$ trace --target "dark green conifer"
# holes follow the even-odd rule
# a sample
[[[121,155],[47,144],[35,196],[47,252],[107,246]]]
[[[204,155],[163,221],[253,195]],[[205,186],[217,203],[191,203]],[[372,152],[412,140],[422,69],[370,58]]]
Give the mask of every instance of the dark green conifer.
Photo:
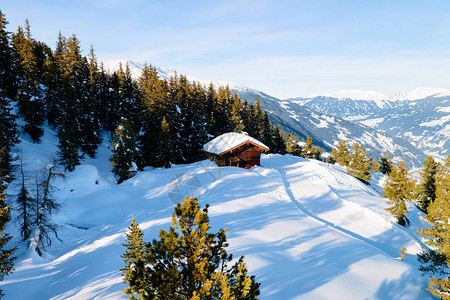
[[[286,143],[283,137],[283,133],[280,128],[279,125],[278,123],[274,129],[272,129],[272,145],[271,152],[275,153],[284,154],[286,153]]]
[[[4,277],[11,273],[14,269],[14,260],[17,258],[13,256],[13,252],[18,248],[15,247],[7,249],[7,243],[11,240],[12,236],[5,232],[6,224],[10,221],[11,217],[10,212],[10,206],[5,205],[6,196],[5,191],[7,187],[7,183],[0,181],[0,281],[3,281]],[[0,288],[0,298],[5,295]]]
[[[13,159],[11,156],[10,149],[14,144],[18,142],[18,132],[15,120],[15,116],[12,114],[11,101],[16,98],[17,90],[17,71],[15,67],[15,56],[10,41],[10,33],[5,30],[8,23],[0,9],[0,181],[10,182],[12,179],[13,164],[12,163]]]
[[[382,173],[387,175],[388,174],[391,172],[392,164],[392,160],[389,154],[385,154],[380,158],[379,165],[380,163],[379,171]]]
[[[17,218],[19,225],[19,229],[23,242],[29,239],[33,230],[33,217],[35,214],[35,200],[32,194],[27,185],[26,181],[27,179],[23,167],[23,162],[21,156],[20,169],[20,188],[19,193],[16,200],[18,213]]]
[[[243,117],[243,110],[244,108],[240,98],[235,94],[233,96],[233,103],[231,113],[231,122],[233,127],[233,131],[236,132],[240,133],[245,131],[245,127]]]
[[[141,157],[140,166],[155,166],[155,159],[157,155],[158,147],[158,137],[159,127],[165,111],[166,101],[169,94],[174,92],[169,90],[167,82],[159,79],[157,71],[154,67],[145,65],[142,70],[142,72],[138,82],[139,93],[143,108],[142,132],[139,136],[139,145]],[[170,108],[173,115],[175,104],[169,103]],[[177,89],[173,85],[170,89]]]
[[[170,126],[165,117],[164,117],[161,123],[158,141],[158,153],[156,159],[156,166],[159,167],[169,168],[171,163],[175,160],[174,155],[174,151],[172,142]]]
[[[287,153],[292,155],[299,156],[301,152],[301,149],[299,145],[298,146],[298,142],[292,133],[290,133],[287,139],[286,144],[286,151]]]
[[[387,203],[389,206],[386,210],[390,212],[396,219],[397,223],[403,226],[410,223],[406,216],[408,212],[407,203],[411,201],[414,197],[414,186],[415,184],[413,180],[409,178],[408,171],[404,162],[402,160],[398,167],[393,166],[391,171],[388,175],[388,178],[383,190],[383,197],[388,198]]]
[[[436,197],[436,177],[438,166],[437,164],[431,156],[429,156],[424,160],[423,167],[420,173],[421,179],[419,186],[419,199],[417,203],[419,209],[426,213],[428,207],[430,203],[434,201]]]
[[[45,118],[44,93],[41,72],[38,67],[38,61],[36,55],[36,50],[37,42],[31,36],[30,27],[27,19],[25,31],[19,26],[17,33],[13,35],[13,43],[18,59],[18,68],[19,80],[17,98],[18,100],[19,114],[25,122],[23,128],[24,132],[28,133],[34,142],[39,142],[43,132],[42,126]]]
[[[336,147],[332,149],[331,154],[332,159],[338,164],[342,166],[346,166],[348,165],[350,161],[349,150],[344,140],[341,140],[336,146]]]
[[[372,175],[371,172],[371,159],[367,158],[366,151],[364,147],[355,142],[352,146],[352,152],[350,156],[350,161],[349,161],[347,173],[353,176],[363,182],[367,184],[369,183]]]
[[[307,135],[307,138],[305,142],[305,146],[301,150],[301,156],[305,158],[316,159],[317,161],[320,157],[320,152],[317,148],[313,146],[313,141],[311,137],[312,136]]]
[[[147,246],[143,239],[144,235],[135,220],[133,219],[129,228],[129,232],[127,232],[124,246],[126,247],[126,251],[121,257],[125,263],[125,267],[119,270],[122,272],[124,282],[129,285],[125,290],[124,293],[134,299],[134,295],[138,295],[144,299],[150,298],[151,294],[147,294],[147,289],[150,288],[146,285],[149,281],[148,275],[145,269],[145,265],[148,260]]]
[[[131,172],[135,172],[135,164],[137,157],[137,138],[128,120],[124,118],[122,118],[116,130],[112,143],[113,149],[111,150],[112,154],[111,159],[111,165],[113,168],[113,172],[118,178],[118,182],[119,184],[123,181],[131,177],[133,173]]]
[[[429,239],[427,243],[433,250],[428,253],[421,253],[418,260],[429,265],[427,266],[422,266],[422,270],[440,274],[438,277],[430,277],[429,286],[428,288],[434,295],[442,297],[442,299],[449,299],[450,289],[449,271],[450,261],[450,222],[449,224],[450,215],[450,156],[446,156],[436,175],[436,199],[430,203],[427,209],[427,214],[425,217],[431,228],[422,228],[419,232],[421,235]]]

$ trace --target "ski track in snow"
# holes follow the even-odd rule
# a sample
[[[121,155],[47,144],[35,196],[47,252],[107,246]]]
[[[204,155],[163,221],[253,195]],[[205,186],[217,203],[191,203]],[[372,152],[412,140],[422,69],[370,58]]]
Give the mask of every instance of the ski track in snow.
[[[286,173],[282,168],[275,168],[279,173],[285,189],[286,193],[292,202],[298,209],[302,213],[313,219],[318,222],[339,232],[369,245],[373,247],[394,258],[398,257],[398,249],[391,248],[387,249],[379,246],[377,242],[344,228],[314,214],[303,206],[296,198],[293,193],[290,187],[290,184],[287,178]],[[331,186],[326,186],[332,191],[332,195],[335,195],[335,199],[343,202],[347,202],[353,205],[359,206],[362,208],[367,209],[372,213],[378,217],[380,217],[396,226],[392,221],[387,218],[379,213],[375,211],[370,208],[362,206],[359,204],[349,200],[342,198]],[[424,244],[415,237],[409,233],[406,233],[417,242],[421,245]],[[406,234],[405,233],[402,229],[402,234]]]

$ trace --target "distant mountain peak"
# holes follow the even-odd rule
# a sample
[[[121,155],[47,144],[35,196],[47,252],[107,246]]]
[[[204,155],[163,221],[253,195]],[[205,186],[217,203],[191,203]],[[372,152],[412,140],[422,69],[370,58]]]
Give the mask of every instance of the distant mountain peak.
[[[379,92],[371,90],[340,90],[332,92],[315,93],[305,98],[327,97],[341,100],[346,99],[357,100],[370,101],[374,101],[379,107],[383,108],[386,102],[395,101],[404,101],[408,100],[412,101],[416,100],[423,99],[430,97],[441,97],[450,96],[450,89],[442,88],[422,87],[418,87],[408,92],[403,92],[401,91],[393,95],[389,96]]]
[[[406,93],[402,92],[400,92],[396,94],[391,97],[392,100],[398,100],[402,101],[407,100],[413,101],[415,100],[424,99],[430,97],[441,97],[450,96],[450,89],[442,88],[420,87],[418,87]]]
[[[312,98],[321,96],[325,97],[329,97],[333,98],[342,99],[365,100],[380,101],[388,99],[389,97],[382,93],[376,91],[370,90],[337,90],[339,91],[320,93],[315,93],[309,96],[308,98]]]
[[[212,83],[216,90],[220,87],[224,87],[229,86],[230,90],[244,92],[248,92],[261,93],[261,92],[250,88],[240,84],[224,80],[205,80],[186,75],[187,79],[191,82],[195,82],[199,83],[204,86],[207,87]],[[128,64],[133,78],[137,79],[140,75],[144,66],[144,64],[128,60],[110,60],[105,62],[104,63],[105,69],[111,72],[113,72],[119,69],[120,63],[124,68]],[[165,68],[154,66],[157,70],[160,77],[168,80],[172,77],[178,72]]]
[[[324,97],[333,98],[341,100],[348,99],[364,101],[373,101],[379,108],[384,108],[389,101],[389,97],[382,93],[376,91],[370,90],[337,90],[339,91],[320,93],[316,93],[309,96],[308,98]]]

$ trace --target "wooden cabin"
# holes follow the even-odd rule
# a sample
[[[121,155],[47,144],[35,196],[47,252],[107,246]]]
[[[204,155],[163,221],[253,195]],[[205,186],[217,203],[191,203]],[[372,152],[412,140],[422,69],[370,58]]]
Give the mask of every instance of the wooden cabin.
[[[260,165],[260,155],[269,151],[269,148],[261,142],[247,135],[240,133],[236,133],[225,133],[215,138],[203,146],[203,150],[206,152],[209,159],[216,162],[217,166],[235,166],[248,169],[256,165]]]

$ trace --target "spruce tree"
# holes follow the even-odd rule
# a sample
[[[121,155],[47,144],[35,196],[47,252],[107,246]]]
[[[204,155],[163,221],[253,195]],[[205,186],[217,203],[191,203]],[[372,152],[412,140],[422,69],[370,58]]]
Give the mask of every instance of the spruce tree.
[[[119,97],[120,101],[119,110],[119,116],[128,119],[133,128],[134,132],[139,132],[141,124],[141,115],[142,107],[140,102],[137,96],[136,86],[132,78],[130,69],[127,63],[124,71],[120,63],[119,76]]]
[[[171,132],[169,124],[164,117],[161,123],[158,141],[158,152],[156,158],[156,166],[159,167],[169,168],[171,162],[175,161],[174,154],[173,145],[171,136]]]
[[[4,277],[11,273],[14,269],[14,260],[17,258],[13,256],[13,252],[18,248],[15,247],[7,249],[7,243],[11,240],[12,236],[5,232],[5,228],[7,224],[11,219],[10,210],[10,206],[6,205],[6,196],[5,191],[8,185],[0,179],[0,281],[3,281]],[[5,295],[0,288],[0,298]]]
[[[127,232],[124,246],[126,247],[126,251],[121,257],[125,263],[125,267],[119,270],[122,271],[123,281],[129,285],[124,292],[127,296],[128,294],[132,300],[134,294],[141,295],[142,299],[148,299],[150,295],[145,291],[148,289],[147,284],[149,280],[145,265],[148,260],[147,245],[143,239],[144,235],[135,220],[133,219],[129,228],[129,232]]]
[[[301,151],[301,156],[305,158],[316,159],[317,161],[320,157],[320,153],[318,149],[313,146],[313,141],[311,137],[312,136],[307,135],[307,138],[305,142],[306,143],[304,147]]]
[[[390,173],[392,168],[392,160],[389,154],[384,154],[381,158],[380,156],[379,163],[380,165],[379,170],[380,172],[386,175]]]
[[[370,182],[371,176],[371,159],[366,158],[366,151],[364,147],[355,142],[352,146],[352,152],[350,156],[350,161],[349,161],[347,173],[353,176],[363,182],[367,184]]]
[[[278,123],[275,128],[272,131],[272,145],[271,152],[275,153],[284,154],[286,153],[287,146],[286,145],[286,141],[284,140],[283,133],[280,128],[280,127]]]
[[[440,274],[446,276],[438,276],[441,278],[431,277],[429,283],[429,289],[432,293],[445,299],[450,299],[450,274],[449,270],[450,262],[450,222],[450,156],[446,156],[436,175],[436,199],[430,203],[427,209],[427,214],[425,217],[431,228],[422,228],[419,232],[421,235],[429,239],[427,243],[433,249],[428,253],[421,253],[419,256],[419,262],[430,264],[429,266],[422,266],[422,270]]]
[[[45,58],[43,69],[44,67],[44,80],[46,88],[44,95],[44,100],[46,108],[46,117],[49,125],[53,128],[57,128],[60,111],[58,93],[58,89],[61,83],[61,80],[57,64],[53,55],[50,55]]]
[[[45,118],[44,101],[44,92],[40,73],[38,67],[38,61],[36,55],[35,48],[37,44],[31,37],[30,27],[27,19],[25,31],[19,26],[17,33],[13,35],[13,44],[18,57],[18,91],[17,95],[19,111],[19,114],[26,123],[23,127],[23,131],[29,134],[33,142],[39,142],[43,132],[42,126]]]
[[[23,167],[23,161],[21,156],[20,169],[20,189],[16,199],[18,213],[17,218],[19,225],[20,234],[24,242],[29,239],[33,230],[33,217],[35,214],[35,200],[26,182],[27,179]]]
[[[292,133],[290,133],[287,139],[286,144],[286,153],[297,156],[300,155],[301,151],[301,149],[299,145],[298,146],[298,142]]]
[[[419,199],[417,203],[418,204],[418,208],[424,212],[426,212],[428,207],[430,203],[434,201],[436,197],[436,176],[438,165],[430,155],[424,160],[423,167],[420,173],[421,179],[419,186]]]
[[[9,182],[13,179],[12,175],[13,167],[13,159],[11,156],[10,149],[14,144],[18,142],[18,132],[11,106],[11,101],[16,98],[17,90],[17,74],[14,51],[11,46],[10,39],[10,33],[5,30],[8,23],[0,9],[0,182]]]
[[[408,171],[404,162],[402,160],[398,167],[393,166],[391,171],[388,175],[388,178],[383,190],[383,197],[388,198],[387,203],[389,207],[385,209],[390,212],[396,219],[397,223],[403,226],[410,223],[406,216],[408,212],[407,206],[407,202],[411,202],[414,197],[414,186],[415,184],[413,180],[409,178]]]
[[[243,103],[242,103],[240,98],[235,94],[233,96],[233,104],[231,112],[231,122],[233,127],[233,131],[236,132],[240,133],[245,131],[245,127],[243,119]]]
[[[230,266],[232,255],[227,253],[226,229],[222,229],[217,233],[209,233],[210,228],[207,207],[201,210],[195,197],[193,198],[186,197],[183,203],[178,203],[172,216],[172,225],[168,232],[160,229],[159,238],[144,246],[142,233],[133,221],[125,243],[127,249],[123,256],[126,266],[121,270],[125,281],[130,286],[124,291],[132,297],[136,295],[141,299],[255,299],[259,294],[259,283],[255,282],[254,276],[247,276],[247,269],[242,257],[234,264]]]
[[[349,150],[344,140],[341,140],[336,146],[336,147],[332,149],[331,154],[332,159],[338,164],[342,166],[346,166],[348,165],[350,161]]]
[[[372,172],[381,172],[380,170],[381,166],[379,162],[375,159],[371,159],[371,168]]]
[[[80,150],[92,158],[93,158],[101,141],[101,126],[99,118],[100,102],[100,98],[99,93],[100,89],[99,84],[99,71],[96,58],[92,45],[88,61],[85,57],[83,60],[82,68],[83,72],[82,71],[83,78],[80,80],[85,84],[82,84],[84,91],[81,97],[81,109],[79,117],[82,119],[80,131],[82,135],[80,139]]]
[[[111,159],[111,165],[113,168],[112,172],[118,177],[118,184],[131,177],[131,170],[134,166],[137,158],[137,138],[128,120],[124,118],[122,118],[116,130],[112,143],[113,149],[111,150],[112,154]]]
[[[84,121],[91,116],[85,114],[85,109],[87,82],[86,61],[81,55],[81,51],[78,40],[74,34],[70,37],[66,38],[60,35],[58,43],[58,48],[55,54],[61,77],[61,84],[59,90],[60,113],[58,133],[59,142],[58,146],[59,150],[60,162],[69,171],[73,171],[76,165],[80,163],[81,156],[80,147],[90,142],[86,138],[88,132],[84,132]],[[62,53],[59,53],[60,46]]]
[[[141,155],[141,159],[140,163],[141,167],[146,166],[155,166],[155,157],[157,156],[158,146],[158,137],[159,127],[165,111],[164,107],[169,93],[169,88],[167,82],[159,79],[157,71],[155,67],[144,65],[141,75],[138,81],[138,89],[144,112],[142,122],[142,132],[139,136],[139,146]]]

